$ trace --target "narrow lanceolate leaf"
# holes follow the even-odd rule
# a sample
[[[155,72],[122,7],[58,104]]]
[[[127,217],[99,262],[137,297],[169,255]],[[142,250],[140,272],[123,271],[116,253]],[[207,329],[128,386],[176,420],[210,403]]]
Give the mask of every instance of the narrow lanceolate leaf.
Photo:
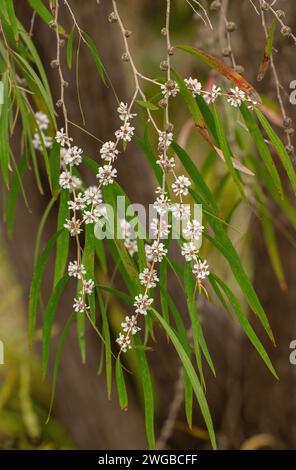
[[[85,244],[83,258],[83,263],[85,267],[87,279],[93,279],[94,281],[95,275],[94,263],[95,257],[95,246],[94,225],[92,224],[85,224]],[[87,295],[90,308],[90,315],[92,320],[95,325],[96,323],[96,316],[95,295],[93,291],[92,293]]]
[[[102,319],[102,331],[104,339],[105,353],[106,374],[107,390],[107,394],[109,401],[111,398],[112,376],[112,361],[111,340],[110,329],[109,324],[106,307],[104,300],[102,296],[99,288],[97,288],[96,291],[99,302],[100,308],[100,312]]]
[[[70,235],[68,230],[63,230],[63,231],[57,241],[56,248],[55,268],[54,277],[54,288],[59,280],[63,277],[67,263],[69,247],[69,239]],[[68,205],[69,195],[69,190],[61,190],[60,196],[58,217],[57,226],[57,231],[62,229],[66,219],[69,218],[69,209]]]
[[[261,124],[269,138],[285,169],[291,184],[296,195],[296,176],[294,168],[291,159],[288,154],[286,150],[284,145],[281,140],[274,131],[267,120],[263,114],[260,110],[256,108],[255,111],[258,118]]]
[[[101,79],[102,80],[104,84],[106,84],[105,75],[105,69],[103,64],[100,58],[98,51],[94,42],[90,36],[87,33],[83,32],[83,36],[90,50],[94,60]]]
[[[220,60],[213,56],[198,48],[194,48],[189,46],[180,45],[175,48],[188,52],[201,60],[205,63],[211,68],[214,69],[223,76],[229,80],[235,85],[237,86],[257,102],[262,102],[258,94],[252,85],[243,77],[237,72],[233,69]]]
[[[50,298],[45,311],[44,316],[43,330],[42,339],[42,373],[44,379],[47,371],[50,347],[50,343],[52,328],[56,314],[57,306],[62,293],[67,283],[69,278],[67,274],[58,282]]]
[[[200,347],[206,359],[208,364],[212,371],[214,375],[216,375],[214,365],[207,346],[203,333],[199,317],[199,313],[197,307],[195,296],[195,281],[191,271],[191,267],[189,263],[186,263],[184,271],[184,288],[186,296],[187,303],[189,315],[191,320],[193,335],[194,344],[196,349]]]
[[[28,0],[28,1],[30,5],[36,12],[44,22],[48,24],[55,19],[53,17],[52,15],[41,0]],[[63,27],[59,25],[59,29],[60,33],[64,33],[65,31]]]
[[[269,67],[271,55],[272,55],[273,44],[275,28],[276,26],[276,22],[274,18],[269,28],[264,48],[264,52],[262,61],[259,67],[259,69],[257,77],[257,81],[262,81]]]
[[[36,325],[37,314],[37,310],[39,298],[42,279],[48,258],[58,238],[64,230],[60,230],[51,237],[40,256],[38,258],[35,268],[31,285],[29,299],[29,343],[32,347]]]
[[[136,100],[137,103],[142,107],[148,109],[152,111],[155,111],[159,109],[159,107],[152,103],[148,101],[140,100]]]
[[[6,0],[6,6],[10,24],[12,28],[13,32],[14,38],[17,42],[18,39],[18,34],[17,21],[14,8],[13,1],[14,0]]]
[[[271,177],[280,197],[283,198],[283,191],[281,181],[277,170],[268,147],[264,139],[256,122],[251,113],[244,104],[241,104],[240,110],[246,124],[255,144],[258,151],[263,161],[265,166]]]
[[[212,273],[211,276],[215,282],[219,285],[227,297],[230,304],[240,323],[246,334],[260,355],[266,365],[273,375],[278,379],[278,377],[269,357],[264,347],[249,322],[246,314],[243,310],[237,298],[224,282],[217,276]]]
[[[72,66],[73,50],[73,41],[75,30],[75,26],[73,26],[69,35],[67,43],[67,64],[69,69],[71,70]]]
[[[65,326],[63,331],[59,339],[59,341],[54,364],[52,383],[52,387],[50,404],[48,416],[46,422],[47,423],[49,421],[54,401],[58,373],[61,360],[62,356],[62,352],[65,341],[69,333],[71,327],[74,320],[74,314],[72,314],[68,319]]]
[[[116,360],[116,366],[115,375],[117,387],[118,396],[119,404],[121,409],[126,411],[128,407],[128,399],[126,387],[122,367],[119,356]]]
[[[144,349],[143,349],[141,341],[137,333],[134,337],[134,341],[136,346],[136,352],[138,357],[141,374],[142,387],[144,399],[145,416],[145,420],[146,432],[148,443],[150,449],[155,449],[155,443],[154,420],[154,399],[152,383],[149,367]]]
[[[152,309],[156,317],[160,323],[163,327],[170,338],[178,354],[190,381],[194,391],[196,397],[200,407],[201,412],[204,418],[208,431],[211,443],[213,448],[216,449],[217,447],[214,429],[212,420],[209,409],[203,389],[199,381],[195,371],[187,354],[173,329],[169,326],[165,320],[156,310]]]
[[[52,195],[53,195],[56,199],[58,195],[60,190],[59,182],[60,170],[60,146],[59,144],[55,142],[51,150],[49,157],[50,170]]]
[[[28,159],[26,154],[20,160],[13,177],[9,192],[8,191],[8,196],[6,210],[6,223],[9,237],[11,237],[13,232],[14,223],[15,217],[15,213],[18,197],[22,189],[22,178],[26,170]]]
[[[10,103],[9,105],[8,83],[7,74],[5,71],[2,76],[1,87],[2,98],[2,102],[0,105],[0,162],[2,175],[4,183],[8,188],[9,184],[9,158],[10,154],[9,137],[9,111]]]

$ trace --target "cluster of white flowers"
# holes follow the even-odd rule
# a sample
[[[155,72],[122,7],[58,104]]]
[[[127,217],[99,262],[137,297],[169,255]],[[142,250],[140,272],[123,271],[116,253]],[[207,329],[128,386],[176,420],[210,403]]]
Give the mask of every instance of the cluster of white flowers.
[[[35,149],[41,151],[42,151],[44,147],[47,148],[51,148],[53,143],[51,137],[46,135],[44,132],[48,130],[49,124],[49,119],[47,115],[44,113],[39,111],[35,113],[35,115],[36,127],[32,142]]]
[[[119,222],[120,222],[120,227],[124,240],[124,244],[128,251],[131,257],[132,256],[138,251],[137,243],[134,236],[134,232],[131,225],[126,219],[122,218]]]
[[[218,97],[223,96],[227,96],[227,101],[231,106],[236,107],[240,107],[243,102],[246,102],[249,108],[252,109],[259,104],[249,96],[242,90],[238,87],[230,88],[227,93],[223,93],[221,87],[213,85],[211,91],[202,90],[202,84],[196,79],[190,77],[184,79],[187,89],[191,92],[193,97],[195,97],[198,95],[202,95],[208,104],[214,104]]]

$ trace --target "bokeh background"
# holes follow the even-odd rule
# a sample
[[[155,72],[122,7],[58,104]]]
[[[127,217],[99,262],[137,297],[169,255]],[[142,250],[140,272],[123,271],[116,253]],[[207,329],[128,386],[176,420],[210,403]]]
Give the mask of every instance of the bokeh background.
[[[84,449],[133,449],[146,448],[143,407],[137,384],[137,374],[128,378],[129,408],[125,413],[119,409],[114,386],[111,401],[107,399],[104,373],[98,375],[100,346],[96,334],[88,330],[87,364],[81,364],[75,329],[71,333],[64,347],[53,414],[49,423],[45,424],[49,403],[51,382],[41,383],[40,362],[40,340],[33,351],[29,351],[27,343],[27,313],[28,295],[33,269],[35,239],[39,223],[50,198],[50,193],[40,196],[35,186],[33,175],[28,172],[24,184],[30,197],[28,210],[20,199],[18,204],[13,238],[8,240],[5,225],[1,223],[0,242],[0,339],[5,343],[5,365],[0,366],[0,448],[45,449],[79,448]],[[233,231],[232,237],[253,279],[254,285],[267,312],[277,341],[277,348],[266,345],[281,379],[277,383],[263,365],[258,355],[235,324],[217,307],[204,303],[202,310],[204,331],[217,371],[217,379],[207,374],[207,395],[217,434],[219,448],[296,448],[296,367],[289,363],[289,343],[296,338],[296,272],[295,235],[281,214],[274,210],[274,218],[284,225],[289,237],[283,235],[281,230],[277,235],[287,286],[281,289],[271,267],[259,222],[243,207],[237,211],[233,224],[240,228],[240,235]],[[180,366],[171,346],[163,335],[159,334],[149,358],[152,369],[156,399],[156,425],[159,446],[174,449],[209,448],[209,442],[197,408],[194,414],[194,428],[190,431],[186,426],[179,380]],[[123,48],[118,28],[107,21],[112,8],[109,0],[70,0],[79,26],[92,37],[97,46],[117,93],[123,101],[129,101],[132,91],[132,78],[128,64],[121,62]],[[164,39],[160,32],[164,24],[165,0],[123,0],[118,2],[125,24],[133,33],[129,41],[136,62],[144,74],[156,77],[160,75],[159,62],[165,58]],[[244,76],[264,95],[276,100],[274,83],[270,72],[259,85],[256,78],[263,51],[264,37],[260,20],[248,0],[230,0],[227,4],[227,19],[236,22],[237,28],[231,37],[233,50],[238,63],[244,67]],[[81,46],[79,58],[79,87],[87,130],[105,140],[109,139],[117,126],[116,103],[112,92],[101,84],[90,52]],[[172,0],[172,42],[197,46],[221,57],[222,44],[219,35],[219,12],[209,11],[214,28],[213,32],[197,18],[185,0]],[[133,201],[147,204],[152,200],[154,181],[144,157],[134,145],[119,162],[120,183]],[[275,58],[282,82],[284,99],[289,115],[296,118],[295,107],[289,103],[289,83],[296,78],[295,46],[277,32]],[[33,38],[48,74],[53,96],[57,100],[58,84],[56,71],[49,66],[55,55],[54,34],[40,18],[36,18]],[[196,76],[204,82],[212,78],[207,68],[187,55],[176,52],[172,58],[174,66],[183,77]],[[66,99],[71,121],[82,126],[78,104],[74,68],[67,78],[70,84],[66,91]],[[73,125],[70,131],[76,143],[92,156],[99,155],[98,143]],[[70,307],[73,293],[69,287],[60,304],[57,323],[54,330],[53,349]],[[176,107],[173,113],[174,123],[180,139],[184,139],[188,117],[185,107]],[[296,32],[296,2],[292,0],[278,0],[275,7],[285,9],[287,22]],[[190,134],[185,143],[191,148],[197,165],[202,165],[205,151],[197,136]],[[15,0],[15,10],[23,23],[29,30],[32,12],[26,1]],[[43,235],[42,244],[55,231],[57,213],[55,207],[50,214]],[[61,22],[69,32],[72,25],[70,16],[65,8],[61,8]],[[206,175],[213,186],[220,180],[219,166]],[[110,304],[110,316],[117,317],[121,307],[114,299]],[[225,191],[225,211],[234,192],[230,185]],[[221,273],[224,268],[218,259],[209,259]],[[44,284],[44,297],[49,297],[51,282]],[[180,309],[184,309],[183,300],[177,298]],[[19,129],[13,138],[18,146]],[[47,275],[50,280],[52,268],[50,264]],[[203,1],[207,9],[212,2]],[[169,288],[174,291],[173,279]]]

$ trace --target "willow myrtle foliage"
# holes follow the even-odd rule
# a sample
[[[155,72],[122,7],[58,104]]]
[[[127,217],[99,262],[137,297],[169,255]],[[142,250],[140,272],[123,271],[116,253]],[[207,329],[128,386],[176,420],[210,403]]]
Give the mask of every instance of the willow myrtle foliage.
[[[266,314],[230,237],[232,216],[241,204],[260,218],[273,268],[281,286],[285,286],[285,279],[277,246],[273,220],[265,200],[269,197],[296,227],[296,213],[289,196],[290,190],[282,181],[277,168],[282,164],[292,190],[296,192],[296,175],[288,152],[265,116],[260,98],[253,87],[242,76],[208,53],[186,45],[174,46],[174,54],[190,54],[197,66],[200,60],[219,73],[219,80],[211,90],[206,90],[197,79],[182,77],[182,70],[175,70],[171,61],[172,46],[170,40],[170,1],[163,2],[166,7],[164,38],[167,54],[163,65],[164,73],[161,78],[147,78],[138,71],[129,50],[129,35],[122,21],[116,0],[112,2],[113,10],[109,19],[121,31],[124,50],[123,58],[128,64],[135,80],[135,90],[129,105],[118,101],[119,125],[114,141],[103,144],[100,156],[86,157],[69,135],[67,108],[67,93],[63,77],[61,54],[66,54],[67,67],[72,68],[72,58],[79,44],[90,49],[103,87],[111,93],[106,64],[102,64],[96,44],[79,26],[68,2],[51,0],[49,9],[42,0],[28,0],[33,14],[48,24],[57,40],[57,58],[54,63],[61,80],[61,99],[55,106],[45,70],[31,36],[16,17],[12,0],[0,3],[1,32],[0,51],[1,91],[3,98],[0,108],[0,153],[2,180],[7,192],[5,220],[9,234],[13,233],[15,208],[20,197],[31,198],[23,189],[23,181],[28,171],[33,171],[38,189],[43,195],[45,183],[50,189],[52,197],[41,221],[36,238],[34,269],[29,305],[29,340],[33,344],[44,273],[49,257],[55,255],[55,269],[51,296],[47,300],[43,317],[43,377],[47,373],[51,334],[60,298],[73,276],[77,278],[77,296],[73,311],[68,313],[56,353],[53,375],[52,406],[64,342],[75,322],[82,361],[86,359],[85,322],[90,322],[102,345],[107,381],[107,393],[110,398],[113,373],[116,380],[120,407],[125,410],[129,405],[125,382],[126,368],[130,368],[142,383],[148,443],[151,448],[155,448],[154,425],[154,399],[149,363],[149,346],[154,340],[154,328],[156,324],[164,330],[175,348],[184,369],[185,408],[189,427],[192,423],[193,396],[197,400],[206,424],[212,446],[216,447],[215,433],[205,394],[204,360],[215,376],[215,367],[206,343],[200,320],[199,299],[203,295],[208,302],[217,302],[238,321],[271,373],[277,377],[266,350],[251,325],[246,310],[247,306],[272,342],[274,338]],[[114,205],[118,195],[128,198],[116,180],[116,160],[125,152],[128,164],[129,142],[137,127],[135,141],[143,158],[147,158],[158,185],[155,204],[160,218],[153,222],[157,240],[152,243],[129,239],[129,224],[125,220],[126,239],[100,241],[94,235],[94,223],[101,215],[94,212],[93,203],[84,217],[84,238],[80,234],[83,225],[69,213],[80,203],[87,205],[85,197],[94,189],[86,189],[79,172],[78,164],[87,165],[99,179],[97,204],[104,202]],[[177,133],[170,110],[172,101],[182,104],[195,123],[196,141],[205,153],[203,166],[175,141]],[[180,264],[168,254],[172,239],[161,242],[161,212],[172,208],[172,217],[185,218],[191,238],[179,241],[186,262]],[[189,340],[182,316],[167,289],[169,270],[177,277],[182,287],[193,334],[193,345]],[[111,295],[126,305],[126,309],[136,313],[122,321],[123,332],[113,320],[106,298]],[[209,268],[203,257],[207,254],[224,258],[233,277],[230,284],[215,272],[215,265]],[[49,211],[58,204],[57,230],[43,248],[39,245]],[[181,214],[184,197],[186,202],[202,204],[204,229],[187,214]],[[118,291],[112,284],[113,277],[106,264],[106,251],[112,256],[126,287],[125,292]],[[225,185],[231,182],[235,196],[232,206],[226,213],[221,209]],[[58,11],[61,7],[67,9],[74,22],[69,32],[58,22]],[[235,143],[230,145],[228,137],[229,130],[221,118],[221,113],[241,125],[235,127]],[[16,125],[21,125],[20,154],[14,155],[10,146]],[[208,183],[208,171],[218,165],[223,169],[218,187]],[[77,244],[79,254],[76,261],[68,260],[69,242]],[[202,257],[193,243],[203,230],[204,241]],[[40,172],[41,159],[46,170],[47,182],[41,181]],[[154,300],[152,288],[158,285],[161,305]],[[174,168],[176,160],[187,175],[176,175]],[[139,125],[134,112],[143,115],[143,126]],[[146,83],[151,91],[147,96],[142,87]],[[270,33],[265,52],[270,51]],[[60,47],[61,39],[67,43],[65,48]],[[102,284],[101,272],[108,281]],[[169,233],[169,224],[162,231]],[[117,343],[112,338],[119,335]]]

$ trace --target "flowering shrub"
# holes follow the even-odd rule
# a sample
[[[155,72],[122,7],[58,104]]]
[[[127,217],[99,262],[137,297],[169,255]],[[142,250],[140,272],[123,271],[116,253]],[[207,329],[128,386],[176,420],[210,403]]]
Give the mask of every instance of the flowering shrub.
[[[50,338],[57,304],[69,278],[78,283],[73,307],[60,340],[60,350],[73,321],[77,322],[82,357],[85,358],[84,330],[88,320],[106,349],[106,371],[109,383],[115,361],[119,400],[121,407],[126,409],[127,403],[123,364],[126,354],[136,353],[142,365],[147,434],[150,447],[154,447],[153,394],[146,351],[149,342],[153,340],[152,326],[155,321],[163,328],[180,358],[183,368],[187,417],[190,426],[192,417],[192,393],[196,396],[214,448],[216,443],[210,412],[206,400],[202,355],[214,374],[215,370],[203,333],[198,310],[200,298],[221,303],[223,309],[232,310],[241,326],[273,375],[277,376],[265,349],[250,323],[244,305],[253,311],[272,342],[274,338],[265,312],[226,229],[230,222],[220,211],[218,192],[213,192],[197,162],[179,144],[172,111],[175,100],[185,103],[192,122],[200,137],[210,150],[209,159],[219,159],[224,177],[230,179],[237,195],[262,218],[265,229],[274,242],[273,229],[267,209],[264,205],[266,192],[290,218],[294,212],[274,161],[276,153],[286,173],[292,190],[296,191],[296,182],[290,136],[285,147],[266,117],[266,108],[252,85],[239,73],[235,64],[231,67],[203,50],[187,46],[171,46],[171,1],[166,0],[165,26],[162,31],[166,53],[161,65],[163,76],[159,78],[145,76],[138,69],[130,50],[130,33],[123,22],[117,0],[112,0],[109,22],[120,30],[124,50],[122,58],[129,68],[134,80],[130,102],[119,101],[117,106],[118,126],[112,140],[103,139],[97,153],[91,160],[71,137],[67,105],[67,83],[64,78],[61,56],[61,41],[67,40],[68,66],[72,56],[74,32],[93,55],[103,86],[109,79],[93,40],[80,29],[70,5],[66,0],[55,0],[48,11],[40,1],[29,1],[35,13],[49,24],[55,35],[57,55],[52,65],[57,71],[60,83],[60,98],[56,104],[61,128],[57,126],[55,109],[43,66],[30,36],[15,16],[14,11],[3,5],[0,10],[2,29],[1,69],[4,99],[1,111],[3,138],[1,145],[1,160],[2,176],[10,197],[15,197],[11,187],[20,187],[18,171],[13,177],[14,184],[10,187],[10,148],[8,126],[20,111],[24,141],[32,166],[39,186],[38,157],[43,156],[51,192],[59,208],[58,230],[48,242],[36,263],[31,288],[29,310],[29,336],[31,345],[35,334],[41,284],[46,262],[55,246],[56,261],[53,290],[43,318],[43,373],[47,370]],[[119,292],[114,286],[103,285],[98,281],[96,270],[104,257],[104,246],[95,238],[95,228],[108,218],[106,204],[115,205],[116,195],[126,195],[116,180],[120,177],[116,164],[125,152],[128,156],[129,144],[135,142],[147,157],[157,181],[153,206],[156,212],[148,227],[153,238],[136,239],[131,221],[122,216],[115,221],[120,227],[123,238],[104,242],[114,259],[119,258],[122,276],[128,293]],[[216,82],[209,87],[197,77],[183,77],[172,67],[173,53],[190,53],[194,60],[199,59],[218,72]],[[184,326],[182,317],[166,288],[168,267],[172,269],[180,281],[191,322],[193,345]],[[129,304],[129,312],[123,316],[115,342],[111,341],[104,292],[109,292]],[[206,241],[209,256],[213,261],[212,251],[223,256],[228,264],[234,280],[230,285],[215,270],[215,265],[206,259],[200,245],[202,235]],[[223,110],[237,126],[237,140],[243,139],[247,142],[246,149],[231,144],[219,111]],[[178,244],[183,263],[171,259],[172,226],[175,221],[182,222],[182,232]],[[78,168],[85,164],[95,171],[96,184],[86,187]],[[60,8],[65,8],[73,20],[73,29],[69,35],[59,23]],[[275,243],[271,249],[271,260],[280,282],[284,279]],[[195,219],[191,207],[194,203],[203,205],[203,221]],[[68,260],[69,240],[76,245],[76,258]],[[211,27],[211,17],[202,7],[199,16]],[[145,129],[138,128],[137,113],[145,114]],[[255,11],[265,19],[266,8],[259,5]],[[235,28],[226,22],[225,34],[229,35]],[[193,367],[191,354],[196,356],[198,371]],[[272,65],[272,49],[269,45],[267,56]],[[154,89],[148,99],[145,84]],[[219,10],[220,2],[212,2],[213,11]],[[158,287],[161,301],[159,306],[155,293]],[[250,155],[255,147],[261,158]],[[266,27],[267,43],[271,41],[271,34]],[[60,361],[57,356],[55,375]],[[25,87],[18,87],[21,80]]]

